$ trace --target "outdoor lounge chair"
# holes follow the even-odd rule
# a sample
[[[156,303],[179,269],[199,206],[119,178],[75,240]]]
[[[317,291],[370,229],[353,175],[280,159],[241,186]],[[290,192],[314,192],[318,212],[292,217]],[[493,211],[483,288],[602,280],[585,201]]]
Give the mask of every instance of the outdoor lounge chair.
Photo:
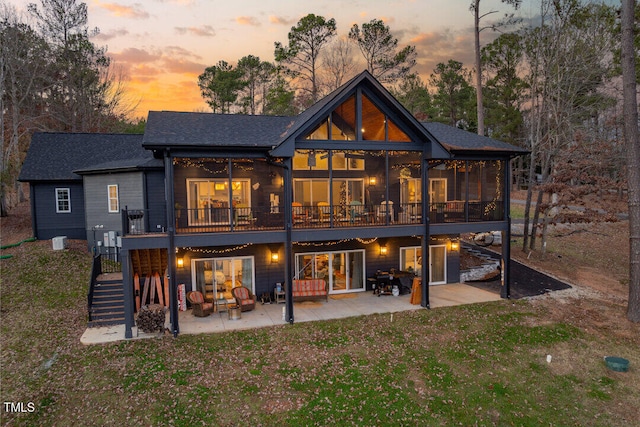
[[[236,301],[236,304],[240,307],[242,312],[247,311],[253,310],[255,308],[255,304],[256,298],[249,289],[243,286],[239,286],[232,289],[232,293]]]
[[[200,291],[192,291],[187,294],[187,298],[192,305],[193,311],[194,316],[199,317],[206,317],[214,312],[214,303],[205,302],[203,295]]]

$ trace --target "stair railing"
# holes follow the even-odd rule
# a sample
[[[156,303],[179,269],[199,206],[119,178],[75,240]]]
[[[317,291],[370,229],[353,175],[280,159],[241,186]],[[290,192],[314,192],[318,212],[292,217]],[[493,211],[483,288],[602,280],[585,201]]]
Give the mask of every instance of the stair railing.
[[[88,319],[90,323],[93,319],[92,318],[92,307],[94,291],[95,286],[97,282],[97,277],[102,273],[101,266],[101,257],[99,254],[95,256],[94,255],[93,259],[90,278],[89,288],[87,296]]]

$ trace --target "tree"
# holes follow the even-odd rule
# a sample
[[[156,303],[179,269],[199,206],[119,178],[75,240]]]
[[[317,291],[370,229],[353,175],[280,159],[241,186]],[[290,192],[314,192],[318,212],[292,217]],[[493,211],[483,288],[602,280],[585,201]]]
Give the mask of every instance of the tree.
[[[585,143],[602,145],[603,140],[596,134],[600,126],[600,112],[611,105],[611,101],[601,90],[612,70],[612,43],[613,9],[605,5],[593,4],[582,5],[576,0],[542,1],[542,25],[525,33],[524,38],[530,73],[531,98],[528,122],[530,127],[531,160],[525,217],[525,230],[529,230],[528,224],[533,187],[537,184],[536,171],[541,175],[542,185],[537,187],[538,195],[530,237],[525,233],[523,250],[535,248],[537,226],[540,214],[544,216],[542,228],[542,249],[546,238],[547,225],[553,221],[553,216],[568,195],[560,190],[578,185],[589,184],[589,179],[575,181],[571,174],[566,173],[567,152],[589,153],[589,147],[575,147]],[[544,194],[549,195],[549,202],[542,203]]]
[[[414,74],[410,74],[402,79],[397,88],[392,88],[391,92],[396,98],[413,116],[422,121],[426,120],[432,115],[431,98],[426,85],[418,75]]]
[[[478,134],[484,135],[484,111],[483,102],[482,79],[482,69],[480,43],[480,34],[483,30],[491,28],[495,30],[504,25],[513,23],[513,15],[506,15],[504,20],[498,23],[493,23],[487,26],[481,27],[480,23],[482,19],[490,15],[497,13],[497,11],[491,11],[481,14],[480,9],[480,0],[473,0],[470,6],[470,10],[474,13],[474,40],[475,56],[476,78],[475,84],[476,88],[477,108],[477,118]],[[520,6],[521,0],[500,0],[504,3],[511,5],[516,9]]]
[[[640,139],[638,125],[638,108],[636,90],[636,74],[635,65],[637,54],[634,43],[634,32],[638,29],[635,25],[634,13],[636,9],[636,0],[622,0],[621,26],[622,30],[621,53],[623,80],[623,94],[624,136],[627,153],[629,224],[630,263],[629,270],[629,297],[627,311],[627,318],[634,322],[640,322]]]
[[[266,93],[266,86],[270,80],[274,69],[274,65],[268,62],[259,60],[261,59],[253,55],[248,55],[239,60],[236,68],[240,74],[241,78],[244,83],[243,95],[239,103],[243,113],[253,115],[258,113],[258,105],[261,100],[264,105],[264,96]]]
[[[487,93],[486,102],[486,133],[495,138],[517,145],[521,145],[523,126],[523,119],[521,109],[527,87],[526,83],[521,77],[521,69],[524,65],[524,53],[522,43],[522,37],[516,33],[505,33],[489,44],[482,48],[482,65],[487,70],[488,78],[485,88]]]
[[[324,85],[331,91],[336,89],[341,86],[344,82],[355,74],[357,64],[354,60],[352,45],[348,39],[340,38],[329,44],[321,57],[325,72],[323,76]]]
[[[447,64],[439,63],[434,70],[430,77],[430,85],[436,89],[433,95],[434,120],[449,124],[449,125],[467,129],[473,128],[475,124],[472,123],[473,107],[473,89],[469,82],[471,78],[471,74],[467,69],[463,67],[462,63],[454,60],[449,60]]]
[[[220,60],[216,65],[206,68],[204,72],[198,77],[198,85],[201,91],[203,97],[214,113],[218,113],[226,114],[230,113],[231,107],[237,100],[239,91],[245,88],[246,84],[241,78],[243,73],[239,70],[234,68],[224,60]]]
[[[299,20],[297,24],[288,34],[289,45],[285,47],[279,42],[275,42],[275,49],[274,53],[275,59],[292,77],[301,79],[307,85],[302,85],[301,89],[310,93],[312,102],[319,100],[320,90],[318,83],[318,61],[323,48],[329,43],[336,34],[336,23],[334,18],[327,20],[323,17],[309,14]]]
[[[0,151],[0,216],[7,216],[9,207],[7,199],[11,185],[15,183],[22,161],[21,153],[28,147],[28,138],[31,131],[38,126],[38,118],[45,114],[46,99],[42,96],[51,83],[47,77],[50,73],[50,50],[45,40],[27,25],[20,22],[14,10],[3,5],[0,26],[0,95],[0,132],[2,143]]]
[[[374,19],[367,23],[363,23],[361,28],[356,24],[353,25],[349,33],[349,38],[356,42],[366,62],[368,71],[375,77],[383,82],[392,83],[402,78],[410,73],[411,69],[415,66],[417,53],[414,46],[408,46],[398,51],[398,39],[392,36],[389,26],[385,25],[383,21],[378,19]]]
[[[267,91],[263,115],[295,116],[298,112],[294,105],[295,91],[291,90],[285,78],[280,74],[279,70],[276,70],[276,76],[272,85]]]

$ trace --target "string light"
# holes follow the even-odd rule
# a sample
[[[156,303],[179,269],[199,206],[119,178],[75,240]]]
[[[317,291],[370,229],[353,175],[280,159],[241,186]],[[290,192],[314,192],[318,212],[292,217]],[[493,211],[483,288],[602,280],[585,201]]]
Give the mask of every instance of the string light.
[[[197,248],[187,247],[183,249],[188,252],[192,252],[204,254],[225,254],[237,251],[248,247],[253,245],[253,243],[249,243],[241,245],[232,248],[220,249],[221,250],[209,249]]]

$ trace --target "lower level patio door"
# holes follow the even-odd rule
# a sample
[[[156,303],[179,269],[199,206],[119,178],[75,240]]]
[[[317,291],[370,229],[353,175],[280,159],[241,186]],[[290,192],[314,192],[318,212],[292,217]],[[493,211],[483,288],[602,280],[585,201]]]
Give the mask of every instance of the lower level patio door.
[[[234,287],[242,286],[246,287],[255,293],[254,286],[255,280],[254,257],[249,256],[247,257],[224,257],[197,259],[192,259],[192,290],[197,290],[203,293],[206,300],[211,301],[214,299],[224,298],[228,300],[234,300],[231,291]]]
[[[429,274],[429,285],[435,285],[446,284],[446,245],[434,245],[430,247],[430,255],[429,259],[430,263]]]
[[[322,278],[327,282],[330,294],[346,293],[351,292],[364,291],[365,275],[364,250],[355,250],[352,251],[323,252],[296,254],[296,278],[303,279]]]

